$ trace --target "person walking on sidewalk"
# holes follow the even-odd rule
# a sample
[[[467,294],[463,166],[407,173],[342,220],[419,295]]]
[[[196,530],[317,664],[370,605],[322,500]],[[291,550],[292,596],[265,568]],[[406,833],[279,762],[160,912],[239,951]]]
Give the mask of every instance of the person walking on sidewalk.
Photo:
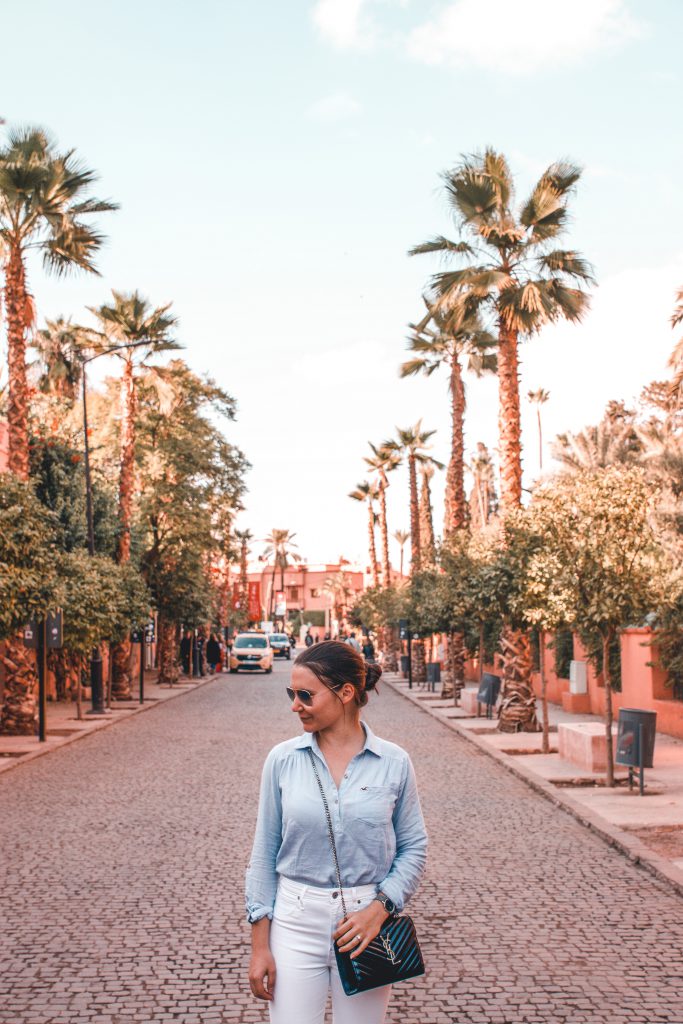
[[[206,645],[206,659],[210,674],[215,674],[217,666],[221,659],[221,650],[215,633],[211,633],[210,637]]]
[[[246,877],[247,917],[252,926],[252,952],[248,980],[254,997],[268,1001],[271,1024],[323,1024],[327,994],[331,988],[334,1024],[383,1024],[390,995],[390,985],[346,996],[336,966],[333,944],[354,956],[364,951],[390,915],[402,909],[417,889],[425,868],[427,840],[411,759],[402,748],[376,736],[360,715],[382,672],[377,664],[366,664],[360,653],[341,641],[326,641],[310,647],[296,658],[288,691],[292,712],[298,716],[304,733],[273,747],[264,764],[254,843]],[[348,915],[344,920],[324,807],[313,764],[318,772],[331,813]]]
[[[190,664],[193,642],[193,638],[192,631],[188,629],[185,632],[180,643],[180,654],[183,672],[186,676],[190,676]]]

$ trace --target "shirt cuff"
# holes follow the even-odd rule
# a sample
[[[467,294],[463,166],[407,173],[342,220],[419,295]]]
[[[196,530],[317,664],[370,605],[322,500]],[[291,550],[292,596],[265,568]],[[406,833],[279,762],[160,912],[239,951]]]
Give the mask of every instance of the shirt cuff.
[[[265,908],[258,908],[251,911],[247,910],[247,920],[249,924],[253,924],[266,917],[272,921],[273,915],[273,911]]]
[[[378,891],[383,893],[395,904],[397,914],[403,909],[404,903],[401,892],[398,887],[392,884],[391,880],[389,880],[387,885],[385,882],[379,883],[377,887]]]

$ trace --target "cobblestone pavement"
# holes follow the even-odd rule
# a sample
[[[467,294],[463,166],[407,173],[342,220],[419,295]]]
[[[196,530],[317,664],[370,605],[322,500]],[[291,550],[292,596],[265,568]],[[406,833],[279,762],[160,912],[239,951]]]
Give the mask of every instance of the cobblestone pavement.
[[[251,839],[260,766],[269,746],[297,730],[282,693],[288,666],[278,665],[273,676],[228,677],[0,777],[0,1023],[8,1024],[150,1024],[216,1024],[268,1020],[264,1006],[251,999],[245,979],[249,930],[244,920],[242,879]],[[683,1022],[683,901],[405,699],[384,688],[367,711],[375,731],[408,747],[415,762],[431,838],[428,877],[412,907],[429,968],[427,977],[396,988],[388,1015],[391,1024],[514,1024]]]

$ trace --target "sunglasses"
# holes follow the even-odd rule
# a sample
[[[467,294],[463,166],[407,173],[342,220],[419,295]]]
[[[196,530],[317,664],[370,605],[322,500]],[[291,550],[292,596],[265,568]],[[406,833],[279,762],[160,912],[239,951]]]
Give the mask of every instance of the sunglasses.
[[[304,706],[311,706],[316,695],[305,689],[299,689],[295,690],[291,688],[286,688],[286,693],[291,703],[297,698]],[[326,688],[335,690],[341,688],[339,687],[345,684],[337,684],[337,685]],[[318,691],[319,694],[324,691]]]

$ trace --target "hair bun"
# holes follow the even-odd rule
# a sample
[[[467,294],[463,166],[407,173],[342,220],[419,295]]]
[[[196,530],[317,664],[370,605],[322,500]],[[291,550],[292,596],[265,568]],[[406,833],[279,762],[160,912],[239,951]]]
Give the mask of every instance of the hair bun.
[[[374,690],[382,674],[382,668],[377,663],[371,662],[366,665],[365,686],[365,691],[370,691]]]

